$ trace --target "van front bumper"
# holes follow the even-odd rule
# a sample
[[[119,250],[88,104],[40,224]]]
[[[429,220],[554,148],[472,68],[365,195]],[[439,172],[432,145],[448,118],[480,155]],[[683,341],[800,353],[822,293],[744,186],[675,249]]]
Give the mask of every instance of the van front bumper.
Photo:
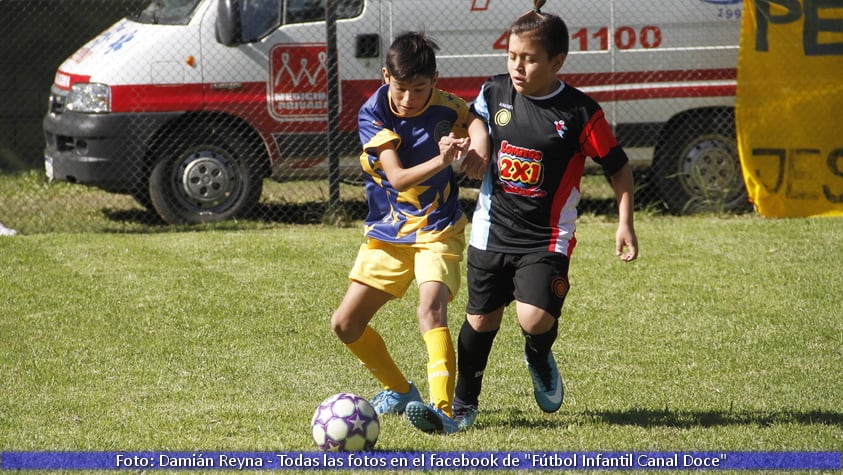
[[[88,114],[69,112],[58,114],[49,112],[42,121],[45,139],[44,159],[46,173],[50,179],[94,186],[112,192],[126,193],[146,184],[150,151],[156,132],[168,122],[178,117],[181,113]]]

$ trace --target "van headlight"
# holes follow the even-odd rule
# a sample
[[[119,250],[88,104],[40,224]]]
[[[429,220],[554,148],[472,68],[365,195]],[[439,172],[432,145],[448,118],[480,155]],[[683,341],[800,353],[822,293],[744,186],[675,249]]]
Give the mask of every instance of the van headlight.
[[[110,112],[110,89],[106,84],[92,83],[77,83],[72,86],[66,99],[65,110],[86,113],[101,113]]]

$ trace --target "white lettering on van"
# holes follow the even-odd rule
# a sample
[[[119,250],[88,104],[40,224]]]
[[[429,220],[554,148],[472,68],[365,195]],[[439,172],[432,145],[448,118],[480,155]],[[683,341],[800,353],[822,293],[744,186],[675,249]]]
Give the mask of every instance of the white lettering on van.
[[[306,117],[321,117],[327,114],[328,108],[326,52],[326,45],[322,44],[295,43],[275,45],[270,51],[270,79],[268,95],[269,101],[269,114],[278,120],[296,120]]]
[[[278,87],[286,73],[292,81],[293,86],[298,86],[301,82],[302,78],[305,77],[310,85],[316,85],[317,79],[321,71],[327,75],[326,64],[326,53],[321,51],[318,55],[318,63],[315,68],[311,71],[308,64],[308,59],[304,57],[300,58],[299,63],[300,68],[298,72],[294,72],[290,64],[290,54],[285,52],[281,56],[281,60],[282,64],[278,71],[275,81],[275,86]]]

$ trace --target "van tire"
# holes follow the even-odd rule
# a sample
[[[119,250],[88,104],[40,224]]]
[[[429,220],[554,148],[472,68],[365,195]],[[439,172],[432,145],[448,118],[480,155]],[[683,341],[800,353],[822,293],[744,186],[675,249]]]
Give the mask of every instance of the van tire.
[[[738,154],[733,111],[705,110],[692,112],[669,126],[667,133],[656,150],[653,168],[653,181],[660,197],[670,212],[678,215],[706,212],[746,211],[749,205]]]
[[[167,142],[174,145],[165,149],[151,171],[149,179],[149,192],[152,205],[161,218],[168,224],[195,224],[227,220],[251,210],[259,201],[262,190],[262,179],[246,152],[247,148],[237,146],[237,138],[217,135],[209,128],[197,128],[191,133],[182,132],[173,136]]]

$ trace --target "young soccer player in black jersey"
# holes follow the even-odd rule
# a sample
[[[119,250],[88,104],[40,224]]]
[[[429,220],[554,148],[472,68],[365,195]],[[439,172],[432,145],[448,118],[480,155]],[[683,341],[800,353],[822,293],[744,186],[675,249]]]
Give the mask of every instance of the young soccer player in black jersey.
[[[637,259],[638,247],[633,224],[633,179],[627,156],[617,142],[599,105],[584,93],[557,78],[567,55],[569,39],[567,26],[559,16],[539,12],[544,1],[534,1],[535,9],[519,17],[509,28],[507,74],[495,76],[484,83],[471,111],[481,119],[469,126],[473,154],[467,154],[462,170],[471,177],[483,179],[472,223],[469,245],[467,275],[469,295],[466,318],[458,337],[458,373],[453,414],[462,429],[471,425],[476,417],[484,370],[506,306],[514,300],[517,319],[525,339],[525,360],[531,376],[536,402],[543,411],[550,413],[560,409],[565,391],[551,348],[557,336],[558,321],[568,289],[568,263],[576,243],[575,230],[582,174],[587,156],[599,163],[612,183],[618,203],[619,223],[615,240],[616,253],[625,263]]]

